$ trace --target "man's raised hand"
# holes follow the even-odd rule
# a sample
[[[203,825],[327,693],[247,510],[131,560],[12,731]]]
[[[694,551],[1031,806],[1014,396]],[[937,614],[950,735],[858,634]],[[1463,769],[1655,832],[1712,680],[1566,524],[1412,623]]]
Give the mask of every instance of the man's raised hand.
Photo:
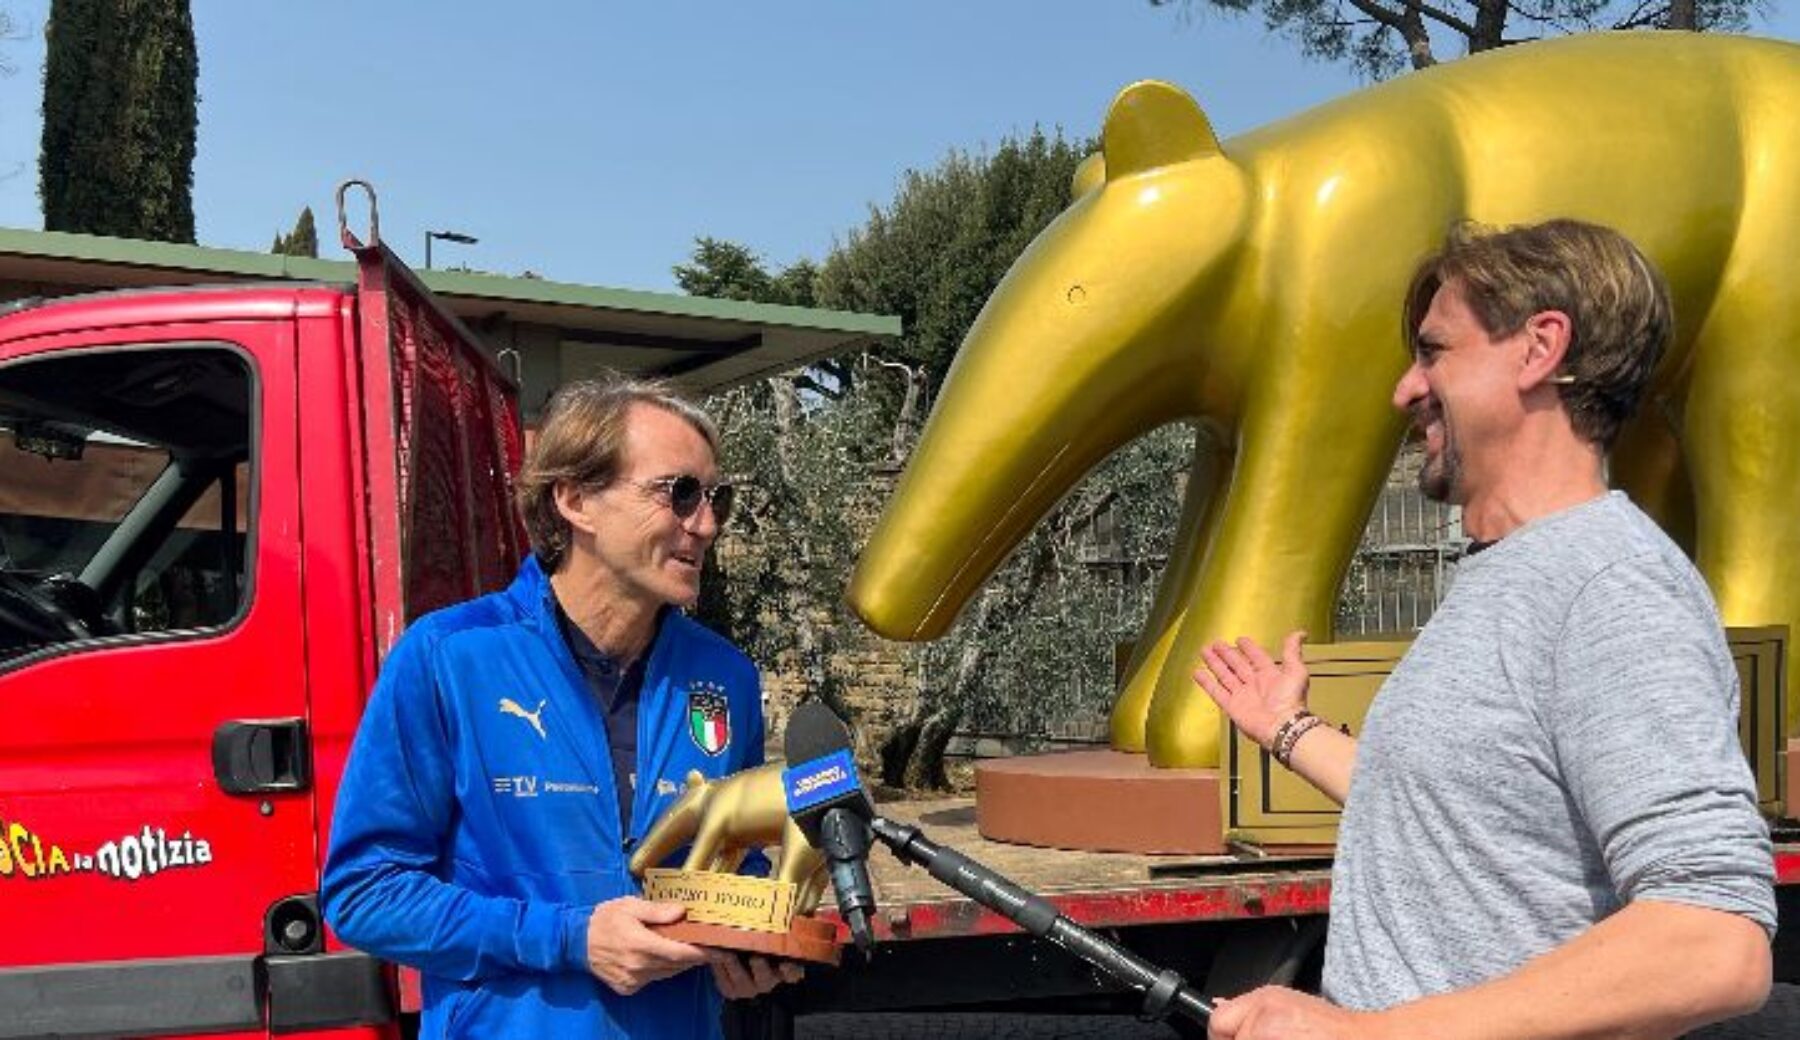
[[[1263,748],[1269,748],[1279,725],[1306,707],[1309,673],[1302,659],[1302,649],[1307,633],[1297,630],[1285,637],[1282,660],[1276,663],[1258,642],[1248,637],[1241,637],[1233,644],[1218,639],[1202,650],[1203,664],[1193,672],[1193,678],[1241,731]]]

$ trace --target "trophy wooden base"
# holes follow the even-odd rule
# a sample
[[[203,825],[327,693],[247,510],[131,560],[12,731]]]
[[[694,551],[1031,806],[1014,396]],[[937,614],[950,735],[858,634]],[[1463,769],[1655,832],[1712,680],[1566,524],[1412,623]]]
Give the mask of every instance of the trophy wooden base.
[[[1224,852],[1219,771],[1211,769],[1153,769],[1145,755],[1104,750],[1072,752],[985,761],[976,766],[976,814],[980,834],[988,840],[1077,850],[1146,853],[1217,854]]]
[[[840,962],[841,952],[837,924],[808,917],[795,916],[787,932],[765,932],[725,925],[686,921],[650,927],[659,934],[689,944],[749,953],[790,960],[836,966]]]

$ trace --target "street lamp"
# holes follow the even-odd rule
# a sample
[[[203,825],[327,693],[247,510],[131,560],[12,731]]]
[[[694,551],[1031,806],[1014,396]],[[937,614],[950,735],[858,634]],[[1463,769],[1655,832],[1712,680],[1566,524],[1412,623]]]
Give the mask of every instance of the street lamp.
[[[473,236],[453,231],[436,231],[426,230],[425,235],[425,260],[424,267],[428,270],[432,268],[432,243],[433,239],[466,245],[477,244],[479,240]]]

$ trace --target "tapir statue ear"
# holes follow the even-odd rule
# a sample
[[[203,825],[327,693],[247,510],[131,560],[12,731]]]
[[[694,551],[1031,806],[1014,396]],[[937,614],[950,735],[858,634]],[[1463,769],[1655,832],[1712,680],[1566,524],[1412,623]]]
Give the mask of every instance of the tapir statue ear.
[[[1116,177],[1219,154],[1222,150],[1209,121],[1195,101],[1179,88],[1161,81],[1143,81],[1124,88],[1111,105],[1102,132],[1106,176]]]
[[[1097,152],[1088,156],[1079,163],[1072,177],[1071,198],[1077,199],[1103,186],[1107,170],[1105,152]]]

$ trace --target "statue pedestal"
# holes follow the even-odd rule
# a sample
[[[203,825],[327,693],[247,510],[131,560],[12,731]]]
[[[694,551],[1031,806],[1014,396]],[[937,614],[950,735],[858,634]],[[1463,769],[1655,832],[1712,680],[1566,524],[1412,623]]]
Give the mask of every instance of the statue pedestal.
[[[1221,812],[1220,772],[1213,769],[1160,769],[1151,767],[1146,755],[1106,750],[1071,752],[985,761],[976,766],[976,814],[980,834],[989,840],[1079,850],[1142,853],[1217,854],[1225,852]]]

